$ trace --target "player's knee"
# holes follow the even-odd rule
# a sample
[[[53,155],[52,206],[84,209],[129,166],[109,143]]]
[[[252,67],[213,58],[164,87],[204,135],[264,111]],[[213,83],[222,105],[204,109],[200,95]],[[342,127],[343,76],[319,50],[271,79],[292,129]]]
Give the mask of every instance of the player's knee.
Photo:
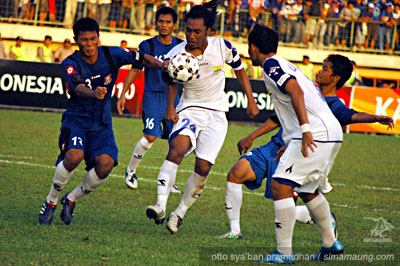
[[[211,167],[209,165],[201,164],[202,165],[196,164],[195,167],[195,172],[199,175],[204,177],[208,176]]]
[[[83,159],[84,155],[83,151],[75,149],[70,149],[72,150],[68,150],[63,160],[64,167],[69,171],[73,171],[80,163]]]
[[[108,177],[109,174],[112,170],[114,166],[114,160],[108,155],[101,155],[96,158],[95,166],[95,170],[97,174],[100,179],[104,179]]]
[[[227,177],[227,181],[230,182],[238,184],[242,184],[243,182],[242,177],[236,173],[235,169],[233,167],[228,174]]]
[[[185,152],[179,150],[172,147],[171,147],[168,152],[167,156],[167,160],[179,165],[183,159],[185,154]]]
[[[145,134],[144,137],[147,141],[146,146],[146,147],[146,148],[150,148],[151,147],[147,147],[148,146],[150,146],[156,141],[157,137]]]

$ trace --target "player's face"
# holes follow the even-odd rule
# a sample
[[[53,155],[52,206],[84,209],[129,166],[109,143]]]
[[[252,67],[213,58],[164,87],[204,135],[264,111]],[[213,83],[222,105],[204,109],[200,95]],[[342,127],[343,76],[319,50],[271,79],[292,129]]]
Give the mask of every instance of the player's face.
[[[79,50],[84,56],[88,57],[92,57],[98,54],[99,37],[96,31],[87,31],[85,32],[79,32],[79,35],[74,37],[75,41],[79,48]]]
[[[174,29],[176,24],[174,24],[172,15],[170,14],[161,14],[158,19],[156,23],[156,26],[160,36],[167,36],[172,34],[172,32]]]
[[[189,50],[202,49],[207,42],[207,33],[208,29],[206,27],[204,23],[204,19],[202,18],[198,18],[194,19],[190,18],[189,20],[188,18],[185,28],[185,32],[187,43],[187,49]]]
[[[259,66],[261,65],[259,61],[258,56],[257,50],[255,45],[251,44],[249,44],[248,49],[248,53],[252,62],[252,65],[255,66]]]
[[[332,67],[333,66],[332,62],[325,60],[324,64],[323,64],[322,68],[318,73],[316,77],[316,83],[320,85],[327,85],[333,82],[333,77],[334,79]]]

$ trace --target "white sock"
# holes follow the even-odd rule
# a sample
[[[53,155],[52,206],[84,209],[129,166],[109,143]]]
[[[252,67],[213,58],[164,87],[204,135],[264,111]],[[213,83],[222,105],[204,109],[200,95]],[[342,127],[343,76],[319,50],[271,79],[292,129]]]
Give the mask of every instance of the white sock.
[[[311,217],[308,209],[307,206],[303,205],[298,205],[295,207],[296,215],[296,221],[300,221],[299,222],[308,224],[312,222],[312,218]]]
[[[88,194],[103,183],[104,183],[106,179],[100,179],[97,175],[95,171],[95,168],[93,168],[87,172],[82,181],[68,196],[68,200],[75,201],[80,198],[87,194]]]
[[[242,203],[242,184],[238,184],[230,182],[227,182],[226,188],[225,205],[226,212],[230,223],[231,232],[236,234],[240,233],[240,211]]]
[[[323,195],[320,192],[314,199],[306,203],[305,203],[316,225],[317,229],[320,234],[322,238],[322,245],[326,247],[330,247],[336,240],[332,228],[332,224],[329,204]]]
[[[274,201],[275,217],[275,227],[277,243],[277,249],[280,253],[285,255],[290,256],[292,252],[292,241],[293,231],[295,223],[295,204],[292,198],[285,198],[287,199],[278,200]]]
[[[207,177],[205,177],[201,176],[194,172],[193,172],[186,183],[185,190],[180,203],[178,207],[174,212],[182,218],[184,217],[187,211],[201,195],[207,181]]]
[[[49,193],[47,197],[46,201],[55,205],[58,203],[58,198],[65,185],[69,181],[72,176],[74,171],[69,171],[64,167],[63,162],[62,160],[57,166],[56,169],[53,179],[53,182]]]
[[[136,172],[136,170],[145,154],[152,146],[154,144],[150,142],[144,137],[142,137],[138,142],[136,145],[129,164],[127,170]]]
[[[174,163],[167,160],[165,160],[161,168],[158,176],[157,199],[157,204],[161,206],[161,208],[165,211],[169,195],[173,185],[175,184],[176,177],[178,166],[178,165]]]

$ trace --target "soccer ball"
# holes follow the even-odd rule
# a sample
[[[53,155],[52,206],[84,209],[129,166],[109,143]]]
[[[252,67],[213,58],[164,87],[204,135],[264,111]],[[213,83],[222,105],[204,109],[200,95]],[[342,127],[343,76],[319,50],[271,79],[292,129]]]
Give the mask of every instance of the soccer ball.
[[[173,81],[182,82],[187,82],[193,79],[198,74],[199,70],[199,66],[198,59],[194,56],[188,53],[179,53],[175,55],[174,55],[168,66],[168,72],[169,76],[175,80]]]

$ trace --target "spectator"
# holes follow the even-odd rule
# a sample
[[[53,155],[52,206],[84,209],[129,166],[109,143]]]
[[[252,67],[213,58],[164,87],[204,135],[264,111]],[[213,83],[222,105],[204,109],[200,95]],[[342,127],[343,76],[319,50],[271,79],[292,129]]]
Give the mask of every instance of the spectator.
[[[144,0],[134,0],[134,1],[131,12],[132,12],[130,24],[130,28],[141,33],[145,32],[144,31],[145,25],[145,7]],[[136,2],[136,6],[135,4]]]
[[[315,34],[317,34],[319,30],[319,19],[322,15],[323,7],[323,1],[321,0],[313,0],[308,13],[309,17],[309,21],[308,25],[309,29],[309,44],[315,43],[314,42],[314,38]]]
[[[313,65],[310,61],[310,60],[309,56],[305,55],[304,54],[302,62],[298,65],[299,69],[312,81],[314,81],[314,69]]]
[[[39,0],[39,20],[41,21],[45,21],[47,17],[47,15],[49,11],[49,1],[47,0]],[[42,26],[44,24],[42,23],[38,24]]]
[[[351,61],[352,65],[353,65],[353,69],[352,73],[350,77],[345,84],[346,85],[351,85],[349,86],[358,85],[363,86],[359,72],[357,69],[357,66],[355,61]]]
[[[0,35],[0,59],[6,59],[6,57],[4,45],[1,35],[1,32]]]
[[[249,33],[252,28],[257,22],[261,17],[264,12],[264,4],[263,0],[249,0],[249,19],[247,25],[247,29]]]
[[[282,14],[281,12],[283,8],[283,0],[270,0],[269,7],[271,11],[271,21],[269,27],[273,29],[277,32],[280,32],[282,18]],[[247,4],[247,0],[242,0],[242,4],[241,9],[246,8],[243,6],[243,2],[246,1]],[[245,12],[240,12],[240,14],[244,13]],[[246,14],[247,16],[247,11]]]
[[[120,44],[120,47],[124,49],[127,49],[127,41],[126,40],[122,40]]]
[[[374,4],[369,2],[363,11],[360,17],[360,19],[365,27],[366,24],[366,35],[364,41],[364,48],[367,49],[368,47],[369,41],[371,37],[372,39],[372,33],[373,27],[372,23],[373,19],[373,14]],[[377,30],[376,32],[376,37],[377,35]]]
[[[155,0],[146,0],[145,8],[146,12],[145,23],[145,31],[151,31],[153,23],[154,18],[153,17],[155,10],[153,9],[156,9]]]
[[[37,50],[37,54],[36,61],[41,62],[45,62],[49,63],[53,62],[53,53],[50,46],[52,42],[52,37],[48,35],[46,35],[43,43],[38,46]]]
[[[363,25],[365,24],[363,24],[364,18],[363,20],[362,14],[366,7],[362,4],[362,0],[356,0],[355,6],[354,8],[356,12],[356,19],[354,31],[355,33],[355,44],[358,50],[362,48],[365,41],[365,36],[367,33],[366,29]]]
[[[130,18],[131,11],[131,7],[133,4],[133,0],[122,0],[121,6],[120,19],[119,24],[119,28],[121,28],[126,29]]]
[[[35,16],[36,4],[37,0],[29,0],[27,7],[27,10],[26,19],[33,20],[34,16]]]
[[[56,20],[55,21],[56,9],[56,0],[48,0],[48,6],[49,18],[50,22],[55,22]]]
[[[317,47],[323,47],[323,44],[327,27],[326,19],[329,7],[330,7],[329,3],[324,3],[324,1],[323,0],[319,0],[318,3],[320,6],[321,10],[321,14],[318,19],[317,22],[317,26],[315,34],[316,34],[314,41],[314,45]]]
[[[112,0],[111,9],[109,13],[109,24],[110,28],[117,28],[118,22],[119,24],[121,12],[122,0]]]
[[[24,19],[26,19],[27,11],[29,0],[14,0],[14,8],[13,15],[11,15],[15,18]]]
[[[337,21],[339,18],[341,5],[341,1],[339,0],[332,0],[329,7],[327,14],[327,24],[326,45],[329,46],[334,46],[335,41],[338,35],[339,26],[338,25]]]
[[[306,29],[305,41],[305,45],[308,46],[309,42],[310,38],[311,40],[315,32],[310,31],[312,30],[311,28],[310,13],[312,6],[312,1],[310,0],[305,0],[305,4],[303,14],[304,12],[303,19],[305,21]]]
[[[378,38],[379,28],[381,13],[380,7],[377,2],[376,4],[373,3],[369,3],[368,5],[368,9],[369,11],[372,7],[372,19],[370,18],[368,19],[369,23],[367,24],[368,30],[367,38],[366,42],[365,42],[367,46],[364,48],[368,48],[368,42],[370,42],[370,47],[371,49],[375,49],[376,42]]]
[[[231,36],[238,37],[239,33],[239,16],[240,4],[240,0],[230,0],[229,3],[228,13],[226,21],[226,29],[224,32],[224,36]]]
[[[294,42],[295,40],[296,44],[304,44],[305,42],[306,27],[305,22],[303,18],[304,14],[304,1],[302,0],[297,0],[297,2],[293,8],[297,18],[297,22],[295,26],[295,37]]]
[[[339,32],[337,40],[336,38],[336,43],[338,47],[346,47],[347,42],[350,36],[349,37],[351,27],[351,23],[356,15],[356,11],[355,11],[353,2],[348,2],[347,4],[344,0],[343,3],[344,7],[340,13],[340,17],[341,21],[338,23],[339,27]]]
[[[76,12],[75,21],[77,21],[82,18],[83,18],[83,16],[85,8],[85,0],[77,0]]]
[[[389,2],[386,6],[386,8],[382,11],[381,16],[381,20],[382,24],[380,26],[379,31],[381,32],[379,35],[379,49],[382,50],[385,48],[386,51],[391,51],[390,46],[394,29],[395,21],[393,15],[393,5]]]
[[[87,6],[87,16],[90,18],[96,18],[98,17],[97,6],[97,0],[86,0]],[[108,16],[108,15],[109,14],[105,15]]]
[[[286,2],[283,7],[284,12],[283,10],[284,17],[286,21],[286,32],[284,41],[288,43],[289,43],[293,42],[294,36],[294,30],[296,26],[297,22],[297,15],[294,8],[295,6],[295,1],[293,0],[286,0]]]
[[[65,39],[62,47],[59,47],[54,54],[54,62],[58,62],[60,63],[66,58],[70,55],[73,54],[74,50],[72,49],[72,45],[70,39]]]
[[[11,47],[10,50],[10,58],[13,59],[23,61],[30,61],[31,59],[28,53],[26,46],[23,44],[22,43],[23,40],[21,36],[18,36],[16,39],[16,44]]]
[[[400,6],[396,4],[397,5],[394,5],[393,17],[397,26],[397,31],[394,38],[395,38],[395,49],[398,50],[399,48],[399,33],[400,29],[398,25],[400,20]]]
[[[99,0],[97,1],[98,15],[99,25],[102,27],[107,27],[108,25],[107,19],[109,18],[109,15],[113,16],[113,12],[110,12],[112,5],[114,6],[116,1],[118,1],[117,5],[118,4],[120,3],[120,0]],[[110,27],[112,27],[111,24],[111,18],[110,21]],[[115,24],[113,27],[115,27],[116,23]]]

